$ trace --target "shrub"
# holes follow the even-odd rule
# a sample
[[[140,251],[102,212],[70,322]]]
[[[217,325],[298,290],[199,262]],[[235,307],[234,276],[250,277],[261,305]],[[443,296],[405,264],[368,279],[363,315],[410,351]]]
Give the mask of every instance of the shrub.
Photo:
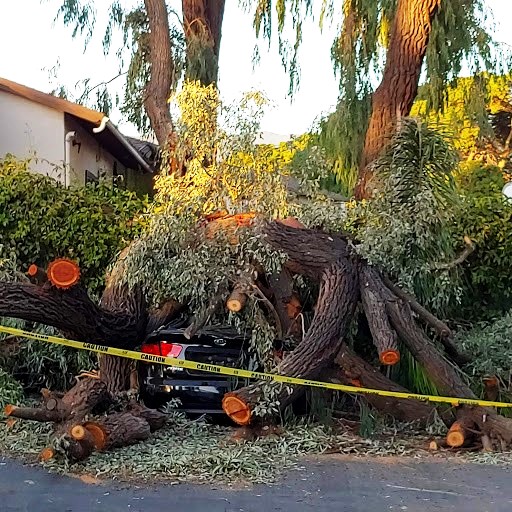
[[[487,375],[497,375],[505,384],[509,385],[511,376],[512,346],[512,312],[508,312],[505,316],[492,322],[481,323],[472,329],[468,331],[458,333],[455,341],[465,352],[472,355],[472,362],[464,369],[474,379],[481,382],[481,378]]]
[[[7,258],[16,261],[19,269],[24,270],[33,262],[45,267],[48,262],[57,257],[69,257],[78,261],[82,270],[83,282],[96,294],[101,289],[105,269],[117,252],[126,245],[138,232],[139,228],[133,217],[145,207],[146,201],[137,197],[135,193],[110,186],[104,183],[87,185],[79,188],[67,189],[51,178],[29,172],[30,161],[19,161],[11,157],[0,160],[0,230],[1,236],[0,259]]]
[[[480,166],[476,164],[467,164],[457,178],[461,186],[464,197],[460,213],[455,220],[455,233],[459,239],[465,235],[469,236],[475,244],[475,250],[464,264],[466,287],[464,294],[466,313],[479,319],[491,317],[510,308],[512,303],[512,204],[501,193],[505,180],[500,169],[493,167]]]

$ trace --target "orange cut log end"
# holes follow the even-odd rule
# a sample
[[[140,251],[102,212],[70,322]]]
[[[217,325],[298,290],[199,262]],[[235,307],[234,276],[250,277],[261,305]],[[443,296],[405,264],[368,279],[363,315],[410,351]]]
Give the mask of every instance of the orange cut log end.
[[[99,424],[91,422],[86,422],[83,426],[92,436],[95,449],[99,451],[104,449],[106,445],[107,439],[107,435],[105,431]]]
[[[56,453],[54,449],[50,447],[47,447],[42,450],[39,455],[39,460],[43,462],[53,459],[55,457]]]
[[[228,310],[236,313],[241,311],[246,304],[247,296],[245,293],[240,291],[239,289],[235,288],[228,298],[226,304]]]
[[[50,263],[47,270],[47,274],[49,281],[56,287],[62,289],[67,289],[77,284],[80,278],[80,269],[77,263],[66,258],[60,258],[62,259],[57,259]]]
[[[81,425],[76,425],[71,428],[70,433],[73,438],[78,441],[82,440],[86,437],[87,433],[86,429]]]
[[[6,421],[6,425],[7,429],[12,429],[17,422],[17,419],[12,417],[9,417]]]
[[[297,219],[293,217],[287,217],[283,219],[277,219],[277,223],[278,222],[286,226],[298,229],[305,229],[306,227],[304,224]]]
[[[7,416],[11,416],[14,411],[15,411],[17,407],[15,405],[9,404],[4,407],[4,414]]]
[[[242,400],[237,397],[233,395],[228,395],[223,398],[222,405],[223,409],[228,416],[236,423],[240,425],[248,425],[251,420],[251,412],[248,406]]]
[[[398,363],[400,359],[400,353],[396,350],[387,350],[379,354],[379,359],[382,365],[394,365]]]
[[[448,432],[446,439],[448,446],[456,448],[462,446],[465,441],[465,436],[464,427],[458,422],[454,422]]]
[[[38,271],[38,266],[34,264],[31,264],[28,269],[27,272],[28,275],[32,277],[34,277],[37,275]]]

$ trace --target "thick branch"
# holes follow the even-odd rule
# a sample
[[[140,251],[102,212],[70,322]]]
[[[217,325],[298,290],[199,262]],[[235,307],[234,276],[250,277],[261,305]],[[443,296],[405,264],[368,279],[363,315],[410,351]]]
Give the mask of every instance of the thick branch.
[[[418,316],[423,322],[429,326],[438,334],[447,354],[453,361],[462,366],[471,360],[468,356],[460,352],[452,340],[452,331],[445,323],[436,317],[416,301],[416,299],[395,285],[387,276],[383,275],[382,280],[385,286],[397,297],[406,303]]]
[[[330,380],[339,381],[343,384],[360,386],[368,388],[400,392],[407,392],[409,391],[386,377],[377,369],[372,366],[357,355],[347,346],[343,344],[334,362],[339,368],[331,373]],[[375,408],[400,420],[408,422],[415,421],[426,422],[433,416],[434,407],[426,403],[414,400],[397,399],[392,397],[383,397],[376,395],[364,395],[365,399]]]
[[[76,340],[118,347],[132,348],[136,346],[145,331],[146,319],[143,297],[138,293],[131,295],[131,301],[140,304],[135,315],[128,311],[108,311],[95,305],[88,296],[86,291],[79,287],[64,291],[58,290],[48,285],[41,286],[25,283],[10,283],[0,282],[0,316],[16,318],[52,326],[60,330],[72,333]]]
[[[316,378],[324,368],[331,364],[337,352],[349,326],[357,303],[358,293],[358,276],[355,262],[346,259],[337,262],[329,267],[324,271],[315,313],[311,326],[303,340],[277,367],[276,373],[301,378]],[[252,410],[262,396],[262,381],[228,394],[224,397],[223,406],[226,413],[236,422],[240,424],[249,424],[252,419]],[[289,392],[286,388],[280,390],[277,399],[281,409],[302,393],[304,389],[295,387]]]
[[[360,282],[361,300],[372,336],[373,342],[377,349],[379,354],[379,359],[382,364],[391,365],[397,364],[400,358],[396,333],[390,326],[383,299],[376,283],[372,279],[373,275],[365,264],[361,269],[360,274]]]
[[[474,394],[461,377],[456,369],[441,355],[433,344],[416,324],[409,305],[393,295],[388,291],[386,296],[386,308],[392,324],[401,339],[406,345],[415,359],[420,363],[434,383],[441,394],[466,398],[474,398]]]
[[[41,422],[59,422],[63,420],[63,416],[62,411],[56,410],[49,410],[45,408],[19,407],[12,405],[7,405],[4,410],[5,415],[9,417]]]
[[[303,274],[318,280],[326,268],[337,261],[346,259],[349,254],[346,241],[338,236],[309,229],[300,229],[288,226],[276,221],[265,224],[262,230],[267,242],[274,248],[285,252],[289,259],[287,266],[295,272]]]

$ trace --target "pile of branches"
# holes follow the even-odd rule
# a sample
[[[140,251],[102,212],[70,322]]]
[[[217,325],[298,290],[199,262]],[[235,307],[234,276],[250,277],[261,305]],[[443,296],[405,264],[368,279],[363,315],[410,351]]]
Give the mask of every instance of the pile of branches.
[[[237,229],[253,230],[269,247],[286,255],[286,263],[276,274],[254,261],[251,273],[233,276],[231,287],[212,297],[208,306],[193,318],[186,332],[191,337],[204,326],[220,307],[235,315],[242,311],[249,298],[257,294],[263,313],[272,320],[280,337],[295,338],[295,347],[289,352],[273,354],[276,373],[299,378],[322,380],[379,389],[404,392],[409,391],[388,378],[376,367],[355,353],[347,344],[347,333],[357,309],[364,312],[381,365],[390,367],[400,360],[400,341],[423,368],[440,393],[455,397],[476,398],[456,367],[468,360],[456,349],[449,327],[398,287],[384,274],[355,253],[347,235],[306,228],[295,219],[256,222],[253,214],[234,217],[220,215],[197,227],[195,235],[207,238],[215,231],[224,231],[226,243],[237,243]],[[109,279],[99,305],[95,303],[80,284],[78,267],[67,259],[51,263],[47,271],[32,266],[28,273],[32,282],[0,282],[0,315],[51,325],[68,337],[101,345],[130,349],[138,347],[147,334],[170,321],[186,306],[170,298],[156,307],[148,307],[140,286],[128,286],[118,279]],[[163,415],[130,401],[120,411],[109,409],[111,403],[135,386],[131,361],[103,355],[100,359],[99,379],[86,378],[65,394],[43,391],[42,406],[35,408],[7,407],[5,411],[10,417],[55,422],[55,444],[63,448],[70,459],[81,460],[94,450],[104,450],[146,439],[152,430],[164,423]],[[462,405],[453,409],[442,408],[438,411],[450,429],[446,443],[455,447],[475,442],[488,450],[508,448],[512,442],[512,421],[484,408]],[[275,417],[304,392],[304,387],[284,387],[263,382],[257,382],[225,395],[223,402],[224,411],[236,424],[257,427],[271,418],[258,413],[262,402],[273,397]],[[365,398],[371,406],[400,420],[428,422],[436,412],[434,406],[423,402],[370,395]],[[312,319],[306,331],[302,330],[301,307],[293,276],[301,276],[318,284],[319,290]],[[432,331],[441,342],[442,350],[426,335]]]

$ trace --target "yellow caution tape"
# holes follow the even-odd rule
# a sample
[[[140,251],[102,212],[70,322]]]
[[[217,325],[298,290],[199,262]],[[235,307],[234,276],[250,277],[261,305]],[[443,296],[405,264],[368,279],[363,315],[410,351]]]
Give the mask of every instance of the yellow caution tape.
[[[381,390],[304,379],[222,366],[200,363],[192,361],[143,353],[139,352],[66,339],[59,337],[25,331],[20,329],[0,326],[0,332],[12,335],[98,353],[111,355],[136,360],[143,362],[161,364],[242,378],[253,379],[278,382],[291,385],[300,385],[334,390],[356,394],[365,394],[404,399],[412,399],[430,402],[446,403],[456,406],[462,404],[501,408],[507,408],[512,407],[512,403],[498,402],[464,398],[448,397]]]

